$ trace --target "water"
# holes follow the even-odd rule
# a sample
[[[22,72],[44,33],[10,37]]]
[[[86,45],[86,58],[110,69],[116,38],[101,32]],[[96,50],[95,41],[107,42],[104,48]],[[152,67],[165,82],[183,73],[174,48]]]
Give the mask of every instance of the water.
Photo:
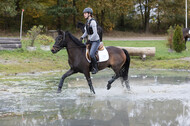
[[[108,91],[106,87],[107,82],[113,74],[110,70],[105,70],[92,77],[93,84],[96,92],[96,95],[91,94],[86,81],[83,75],[79,74],[70,77],[65,81],[62,93],[58,94],[56,92],[60,77],[63,72],[38,73],[34,74],[22,74],[15,76],[0,76],[0,126],[34,126],[49,125],[56,126],[54,125],[71,126],[190,126],[190,73],[187,71],[170,71],[160,70],[146,71],[130,70],[130,81],[131,91],[128,91],[121,86],[119,79],[112,84],[112,88]]]

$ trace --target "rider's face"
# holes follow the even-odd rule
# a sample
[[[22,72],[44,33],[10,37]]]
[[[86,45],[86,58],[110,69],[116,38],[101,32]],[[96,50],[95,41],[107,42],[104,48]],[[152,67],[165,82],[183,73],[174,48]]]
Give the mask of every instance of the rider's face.
[[[86,20],[89,16],[89,13],[84,13],[84,17]]]

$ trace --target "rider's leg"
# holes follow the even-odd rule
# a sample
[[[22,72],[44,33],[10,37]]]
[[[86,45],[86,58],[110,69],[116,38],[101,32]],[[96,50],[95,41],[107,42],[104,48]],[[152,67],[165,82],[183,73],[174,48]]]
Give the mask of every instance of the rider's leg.
[[[91,45],[90,53],[92,68],[92,74],[96,74],[98,71],[97,61],[95,55],[96,51],[97,51],[100,44],[100,41],[95,42],[97,41],[93,41]]]

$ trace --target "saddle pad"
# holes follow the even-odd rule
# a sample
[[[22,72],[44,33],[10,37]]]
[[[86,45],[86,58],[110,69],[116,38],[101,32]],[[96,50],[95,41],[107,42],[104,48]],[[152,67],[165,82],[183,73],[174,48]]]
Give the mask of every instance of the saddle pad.
[[[107,50],[104,46],[102,50],[98,50],[98,56],[99,58],[98,62],[103,62],[108,60],[109,59],[109,55]],[[86,50],[86,58],[89,63],[92,61],[90,60],[87,52],[87,48]]]

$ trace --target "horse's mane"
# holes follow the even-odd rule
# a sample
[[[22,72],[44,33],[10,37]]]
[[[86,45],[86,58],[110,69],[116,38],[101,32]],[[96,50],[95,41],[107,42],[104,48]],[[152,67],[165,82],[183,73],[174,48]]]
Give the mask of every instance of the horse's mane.
[[[72,41],[76,44],[81,47],[86,48],[86,45],[79,41],[79,39],[78,39],[70,33],[71,32],[66,31],[66,34],[68,34]]]

